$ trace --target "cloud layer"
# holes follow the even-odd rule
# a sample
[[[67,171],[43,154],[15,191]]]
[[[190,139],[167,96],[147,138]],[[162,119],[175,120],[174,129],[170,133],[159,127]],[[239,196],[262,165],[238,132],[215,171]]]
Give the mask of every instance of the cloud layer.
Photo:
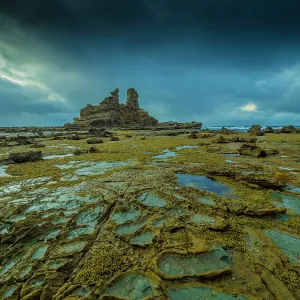
[[[183,2],[178,0],[134,0],[130,1],[104,0],[64,0],[40,1],[2,0],[0,6],[0,126],[45,125],[59,125],[72,120],[87,103],[98,103],[116,87],[120,87],[122,100],[125,100],[126,89],[133,86],[139,91],[141,106],[162,121],[185,121],[198,120],[207,125],[246,125],[254,123],[269,125],[292,123],[296,125],[300,115],[300,60],[298,55],[300,48],[300,2],[289,0],[284,1],[188,0]]]

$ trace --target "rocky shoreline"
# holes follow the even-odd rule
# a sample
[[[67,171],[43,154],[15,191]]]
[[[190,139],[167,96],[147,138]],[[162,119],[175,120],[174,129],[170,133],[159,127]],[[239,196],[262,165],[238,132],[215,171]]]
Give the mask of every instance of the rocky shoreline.
[[[0,138],[0,299],[160,299],[290,299],[299,299],[300,242],[300,134],[290,126],[281,131],[262,130],[260,126],[253,126],[248,132],[238,133],[222,129],[218,131],[201,130],[199,124],[186,125],[170,122],[148,127],[127,128],[90,126],[81,130],[63,127],[43,128],[5,128]]]

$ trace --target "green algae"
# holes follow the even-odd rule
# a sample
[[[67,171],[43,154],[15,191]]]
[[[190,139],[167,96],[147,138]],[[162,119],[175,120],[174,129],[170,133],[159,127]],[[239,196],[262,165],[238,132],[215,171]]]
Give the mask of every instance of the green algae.
[[[87,258],[84,262],[82,267],[75,276],[74,281],[75,283],[84,285],[89,284],[102,284],[107,282],[116,275],[128,270],[132,263],[130,259],[130,253],[127,247],[120,247],[120,245],[116,245],[100,243],[96,243],[92,248]]]

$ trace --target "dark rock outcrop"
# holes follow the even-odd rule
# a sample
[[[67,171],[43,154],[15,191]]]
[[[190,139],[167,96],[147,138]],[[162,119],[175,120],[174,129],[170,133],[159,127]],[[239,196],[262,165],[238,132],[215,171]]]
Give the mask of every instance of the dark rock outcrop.
[[[263,130],[265,134],[266,133],[274,133],[274,129],[273,128],[268,126],[269,127],[267,127]]]
[[[80,111],[80,118],[74,118],[74,123],[70,125],[68,123],[68,127],[80,128],[94,130],[100,128],[123,127],[142,126],[140,127],[149,126],[154,126],[159,122],[139,107],[138,94],[135,89],[131,88],[127,90],[127,97],[126,104],[119,104],[119,89],[116,89],[98,105],[94,106],[89,104]]]
[[[282,127],[281,132],[282,133],[297,133],[297,128],[291,125],[287,125],[287,126]]]
[[[98,144],[103,143],[103,140],[96,138],[92,138],[87,140],[87,144]]]
[[[216,138],[217,139],[213,141],[216,143],[227,143],[231,142],[222,135],[220,135]]]
[[[243,144],[238,151],[240,155],[245,155],[257,157],[265,157],[269,155],[274,155],[279,153],[279,151],[275,149],[267,150],[268,149],[263,149],[255,145],[245,144]]]
[[[187,129],[196,129],[200,130],[202,123],[198,122],[184,123],[171,122],[159,123],[155,118],[151,116],[145,111],[139,107],[139,96],[137,92],[134,88],[128,88],[127,95],[126,104],[119,104],[119,90],[115,89],[110,96],[105,98],[100,104],[95,106],[88,104],[85,108],[81,109],[79,118],[74,118],[74,123],[65,123],[65,129],[72,130],[89,129],[90,133],[97,133],[92,131],[101,130],[105,128],[111,128],[115,127],[135,129],[152,129],[154,128],[160,130]]]
[[[16,163],[29,162],[33,162],[38,161],[42,159],[42,152],[40,151],[30,151],[30,152],[12,153],[9,154],[9,160],[10,160]]]
[[[256,133],[261,131],[261,126],[259,125],[252,125],[250,129],[249,128],[248,133],[255,135],[256,135]]]

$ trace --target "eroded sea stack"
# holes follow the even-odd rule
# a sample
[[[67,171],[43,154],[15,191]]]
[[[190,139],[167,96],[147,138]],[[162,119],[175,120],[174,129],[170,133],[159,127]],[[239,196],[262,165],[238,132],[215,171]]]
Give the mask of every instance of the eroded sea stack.
[[[74,122],[65,124],[66,128],[78,129],[101,128],[112,128],[112,127],[141,129],[148,128],[166,129],[183,128],[195,128],[200,129],[202,124],[200,122],[184,123],[176,123],[172,122],[158,123],[158,120],[151,116],[145,111],[139,107],[139,96],[137,92],[134,88],[129,88],[127,91],[127,98],[125,104],[119,104],[119,89],[117,88],[109,94],[111,95],[107,97],[98,105],[93,106],[89,104],[80,111],[80,118],[73,118]]]
[[[82,128],[84,129],[92,127],[105,127],[109,128],[114,127],[137,127],[154,126],[159,123],[155,118],[151,117],[148,113],[139,107],[138,95],[137,91],[133,88],[128,89],[126,104],[119,104],[119,89],[116,89],[110,93],[110,96],[106,97],[100,104],[94,106],[89,104],[80,111],[80,118],[74,118],[73,124],[66,124],[67,127],[70,126],[74,128]]]

